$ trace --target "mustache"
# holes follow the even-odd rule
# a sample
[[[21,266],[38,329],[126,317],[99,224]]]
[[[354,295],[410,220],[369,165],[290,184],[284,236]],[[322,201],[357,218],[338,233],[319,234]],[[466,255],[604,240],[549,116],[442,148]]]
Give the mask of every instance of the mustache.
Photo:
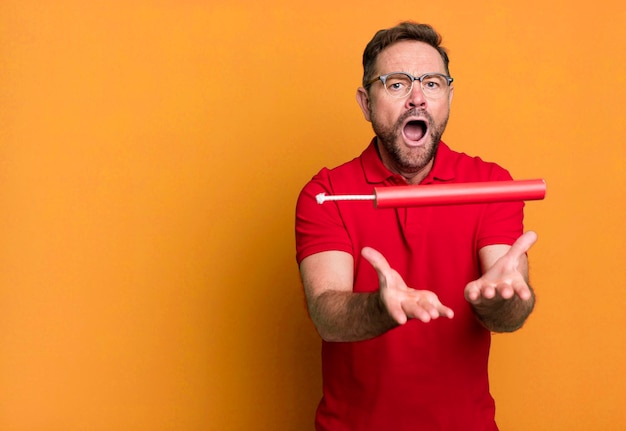
[[[433,119],[431,115],[424,109],[412,108],[401,115],[398,119],[396,123],[399,128],[408,118],[413,117],[418,117],[425,118],[426,122],[429,126],[433,124]]]

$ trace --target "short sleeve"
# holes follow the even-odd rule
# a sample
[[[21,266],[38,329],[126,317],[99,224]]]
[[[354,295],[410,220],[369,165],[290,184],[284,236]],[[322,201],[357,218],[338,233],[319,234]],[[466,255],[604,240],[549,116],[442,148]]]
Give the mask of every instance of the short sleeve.
[[[515,241],[523,232],[523,215],[524,202],[504,202],[485,205],[483,215],[480,219],[480,225],[478,229],[477,246],[479,250],[487,245],[502,244],[512,245]],[[510,173],[497,165],[493,165],[490,181],[507,181],[512,179]]]
[[[317,203],[316,196],[320,193],[333,194],[329,179],[329,173],[328,169],[322,169],[301,191],[297,201],[295,229],[296,239],[296,259],[299,265],[305,257],[320,252],[334,250],[352,253],[352,245],[336,203],[328,202],[321,204]]]

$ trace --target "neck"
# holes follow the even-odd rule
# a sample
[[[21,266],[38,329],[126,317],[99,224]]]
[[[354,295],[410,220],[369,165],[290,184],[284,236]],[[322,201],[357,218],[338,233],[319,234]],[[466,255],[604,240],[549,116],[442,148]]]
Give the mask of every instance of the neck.
[[[385,149],[383,145],[381,144],[379,139],[376,140],[376,149],[381,160],[386,168],[393,173],[402,176],[409,185],[418,184],[427,177],[433,167],[434,161],[434,157],[431,157],[425,165],[419,168],[406,170],[398,163],[395,160]]]
[[[413,184],[418,184],[426,178],[432,168],[433,163],[432,159],[425,167],[421,169],[417,172],[405,173],[407,172],[399,172],[397,173],[404,177],[408,184],[415,185]]]

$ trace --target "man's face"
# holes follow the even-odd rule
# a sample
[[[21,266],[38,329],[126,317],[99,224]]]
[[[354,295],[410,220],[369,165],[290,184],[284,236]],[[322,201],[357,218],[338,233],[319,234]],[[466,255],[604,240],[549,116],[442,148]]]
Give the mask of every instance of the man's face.
[[[371,122],[378,139],[382,161],[389,170],[405,177],[409,183],[416,183],[422,180],[431,169],[438,144],[447,124],[453,92],[452,87],[439,99],[429,99],[424,96],[419,81],[415,81],[409,95],[403,98],[394,98],[387,93],[381,81],[377,80],[370,86],[369,93],[362,86],[357,93],[357,99],[367,121]],[[389,46],[379,54],[376,64],[376,76],[396,72],[406,72],[416,77],[429,73],[439,73],[446,74],[442,58],[436,49],[425,43],[414,41],[402,41]]]

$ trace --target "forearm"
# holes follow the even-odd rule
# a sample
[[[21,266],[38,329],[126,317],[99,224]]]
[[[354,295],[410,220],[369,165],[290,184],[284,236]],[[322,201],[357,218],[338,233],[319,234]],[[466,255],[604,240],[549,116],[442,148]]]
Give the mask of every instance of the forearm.
[[[489,304],[473,304],[472,307],[477,317],[486,328],[493,332],[513,332],[521,328],[534,308],[535,300],[535,296],[531,288],[531,295],[529,299],[525,300],[516,295],[510,299],[506,300],[501,299]]]
[[[380,335],[398,325],[389,314],[381,300],[378,292],[366,293],[358,293],[328,290],[315,298],[309,298],[309,313],[321,337],[326,341],[343,342],[350,342],[366,340]]]

